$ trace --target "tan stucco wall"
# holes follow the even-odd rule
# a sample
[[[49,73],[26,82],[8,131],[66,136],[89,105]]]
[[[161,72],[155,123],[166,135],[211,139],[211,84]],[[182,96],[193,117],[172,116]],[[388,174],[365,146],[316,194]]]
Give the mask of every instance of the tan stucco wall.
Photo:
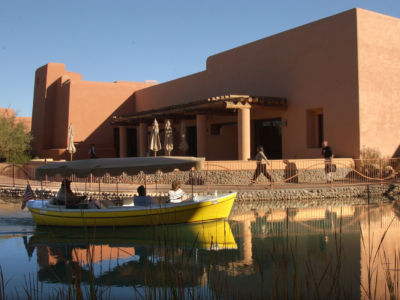
[[[33,100],[32,123],[32,134],[34,138],[32,142],[32,149],[33,155],[39,155],[40,151],[45,147],[45,130],[46,128],[44,118],[46,114],[46,104],[47,90],[51,83],[54,83],[60,75],[61,76],[65,71],[65,67],[64,64],[54,63],[50,63],[37,69],[35,73],[34,95]],[[52,68],[50,72],[48,72],[48,67]]]
[[[69,117],[69,122],[73,124],[76,129],[75,141],[83,143],[81,149],[81,155],[86,157],[91,143],[95,143],[98,157],[115,157],[117,154],[113,142],[113,132],[110,123],[112,115],[123,115],[133,111],[133,104],[132,95],[135,91],[149,85],[145,83],[105,83],[81,81],[75,82],[70,83],[71,92],[70,96]]]
[[[207,58],[207,69],[203,72],[145,89],[136,93],[137,97],[136,109],[142,110],[198,100],[213,96],[232,94],[245,94],[263,96],[274,96],[288,98],[288,111],[265,111],[261,114],[252,109],[251,117],[262,119],[277,115],[287,120],[289,125],[282,130],[283,158],[291,158],[320,157],[320,148],[308,149],[306,143],[306,109],[323,108],[325,123],[325,136],[330,142],[336,155],[349,157],[356,156],[359,148],[358,133],[358,103],[356,17],[356,10],[351,10],[344,13],[296,28],[231,50]],[[226,142],[209,137],[208,143],[218,148]],[[225,151],[230,158],[237,149],[230,147]],[[211,154],[207,159],[222,159]]]
[[[360,146],[370,147],[380,150],[381,154],[387,156],[392,156],[400,145],[400,71],[400,19],[391,17],[368,11],[359,9],[357,12],[358,39],[359,51],[359,75],[360,97]]]
[[[161,84],[142,90],[136,92],[136,111],[140,111],[153,109],[175,104],[180,104],[207,98],[209,94],[208,86],[209,82],[209,78],[205,72],[200,72]]]
[[[126,114],[134,110],[133,101],[133,95],[135,91],[154,84],[155,83],[129,82],[116,82],[112,83],[83,81],[81,74],[65,71],[65,64],[50,63],[36,70],[33,113],[32,118],[32,132],[34,137],[33,148],[33,154],[42,157],[66,158],[70,156],[65,153],[68,142],[68,127],[71,122],[74,126],[74,140],[77,145],[77,152],[74,158],[87,158],[90,144],[95,143],[98,157],[116,157],[113,138],[113,128],[110,124],[110,119],[112,115]]]

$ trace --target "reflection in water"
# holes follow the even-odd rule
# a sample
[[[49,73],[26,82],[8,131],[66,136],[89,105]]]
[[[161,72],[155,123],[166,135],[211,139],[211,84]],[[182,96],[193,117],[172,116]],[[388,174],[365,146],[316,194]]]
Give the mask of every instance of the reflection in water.
[[[290,298],[297,296],[307,297],[326,297],[330,295],[330,287],[334,284],[342,286],[349,291],[359,291],[359,280],[352,280],[360,276],[360,249],[359,244],[360,238],[356,207],[331,207],[327,208],[294,209],[255,211],[241,212],[231,216],[231,220],[237,221],[242,239],[239,243],[242,247],[243,261],[231,264],[229,269],[220,270],[230,277],[228,281],[233,285],[238,284],[240,279],[242,290],[245,294],[250,293],[255,297],[262,297],[265,293],[270,294],[285,295]],[[337,275],[338,253],[343,262],[345,261],[346,270]],[[257,290],[253,287],[265,286]]]
[[[355,298],[366,298],[371,297],[386,298],[389,292],[387,286],[398,284],[398,254],[400,250],[400,205],[394,202],[394,206],[387,204],[364,206],[350,206],[319,208],[275,210],[273,209],[237,212],[230,219],[235,220],[240,228],[242,241],[238,241],[242,248],[243,258],[241,268],[230,268],[223,270],[230,277],[228,281],[234,286],[240,278],[243,293],[249,292],[256,297],[261,297],[266,289],[260,289],[258,294],[253,290],[243,291],[248,286],[262,286],[266,281],[272,284],[264,286],[273,290],[272,294],[295,296],[299,295],[309,297],[329,297],[333,296]]]
[[[91,279],[89,271],[91,267],[94,274],[96,284],[105,285],[132,286],[132,284],[162,285],[165,281],[163,271],[159,265],[180,265],[183,258],[189,258],[190,265],[194,266],[198,265],[199,252],[236,250],[237,246],[228,222],[224,221],[191,224],[160,226],[153,227],[107,228],[87,229],[83,232],[81,228],[44,228],[38,227],[37,232],[25,242],[28,255],[32,255],[33,249],[37,250],[37,262],[40,268],[38,275],[39,281],[71,283],[75,273],[79,273],[82,282],[88,283]],[[196,275],[192,284],[198,285],[203,279],[204,268],[196,268],[182,269]],[[151,278],[146,278],[145,273],[151,274]],[[183,274],[182,278],[187,278],[189,274]]]
[[[137,228],[101,228],[84,230],[71,228],[37,228],[34,234],[22,238],[27,254],[38,267],[37,279],[47,285],[76,284],[77,278],[82,285],[87,286],[94,282],[95,286],[112,287],[114,297],[126,292],[123,287],[147,288],[146,293],[156,292],[166,287],[179,290],[184,294],[193,288],[201,298],[235,298],[239,297],[268,298],[272,296],[292,298],[296,296],[303,298],[366,298],[370,297],[384,298],[389,294],[388,277],[398,284],[397,275],[400,246],[400,205],[395,203],[364,206],[334,206],[303,209],[261,209],[253,210],[244,206],[241,210],[234,210],[228,222],[224,221],[208,223]],[[9,262],[0,260],[2,267]],[[398,292],[394,289],[393,294],[398,296]],[[125,296],[133,294],[132,289]]]

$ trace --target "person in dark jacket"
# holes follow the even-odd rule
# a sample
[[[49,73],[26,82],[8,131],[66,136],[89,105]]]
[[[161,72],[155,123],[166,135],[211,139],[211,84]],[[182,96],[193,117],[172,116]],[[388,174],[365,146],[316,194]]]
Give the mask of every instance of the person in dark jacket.
[[[146,188],[142,185],[137,188],[138,195],[137,196],[135,195],[133,200],[134,204],[134,206],[149,206],[155,203],[152,197],[146,195]]]
[[[328,141],[324,141],[322,145],[322,148],[321,153],[323,156],[325,160],[325,170],[326,178],[327,182],[333,182],[333,171],[334,165],[332,164],[333,156],[334,156],[331,148],[328,144]]]
[[[93,159],[97,158],[96,152],[95,149],[95,144],[92,143],[90,148],[89,151],[90,158]]]

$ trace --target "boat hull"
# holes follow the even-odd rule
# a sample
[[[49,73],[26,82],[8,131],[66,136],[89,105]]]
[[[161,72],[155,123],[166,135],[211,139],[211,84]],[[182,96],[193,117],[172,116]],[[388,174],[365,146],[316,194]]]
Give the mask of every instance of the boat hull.
[[[67,209],[63,207],[49,207],[46,201],[30,200],[27,206],[30,211],[33,218],[37,225],[55,226],[92,227],[140,226],[167,224],[190,223],[202,222],[228,218],[235,198],[237,193],[230,193],[225,195],[209,197],[197,202],[191,201],[187,201],[177,204],[165,204],[146,207],[115,207],[104,209]]]

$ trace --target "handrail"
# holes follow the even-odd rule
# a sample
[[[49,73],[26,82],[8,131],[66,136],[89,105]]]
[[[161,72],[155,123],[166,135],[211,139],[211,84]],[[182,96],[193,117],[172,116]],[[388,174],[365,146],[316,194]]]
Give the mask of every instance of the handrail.
[[[157,174],[153,176],[140,174],[133,176],[122,175],[118,177],[104,176],[98,178],[101,183],[113,185],[118,184],[122,185],[137,184],[142,184],[145,180],[149,185],[154,184],[156,179],[158,185],[166,184],[170,184],[172,177],[177,178],[184,182],[197,185],[223,184],[240,185],[249,185],[256,168],[256,161],[206,161],[202,170],[197,170],[190,176],[184,172],[163,173],[163,175]],[[336,158],[331,163],[336,165],[335,183],[346,184],[381,183],[389,181],[399,177],[400,165],[400,159],[382,159],[360,160]],[[326,163],[323,159],[304,159],[300,160],[289,160],[285,162],[281,160],[269,160],[270,164],[267,169],[273,179],[273,183],[268,181],[262,177],[258,179],[257,184],[279,185],[283,185],[291,183],[316,184],[325,182],[324,170]],[[22,185],[26,185],[27,181],[35,181],[35,164],[30,165],[4,164],[0,164],[0,185]],[[46,187],[58,187],[62,177],[50,177],[43,181],[39,181],[41,187],[43,182]],[[79,182],[90,188],[95,184],[87,179],[74,178],[70,178],[75,182]],[[230,178],[225,175],[221,175],[214,176],[213,172],[230,172],[234,175]]]

